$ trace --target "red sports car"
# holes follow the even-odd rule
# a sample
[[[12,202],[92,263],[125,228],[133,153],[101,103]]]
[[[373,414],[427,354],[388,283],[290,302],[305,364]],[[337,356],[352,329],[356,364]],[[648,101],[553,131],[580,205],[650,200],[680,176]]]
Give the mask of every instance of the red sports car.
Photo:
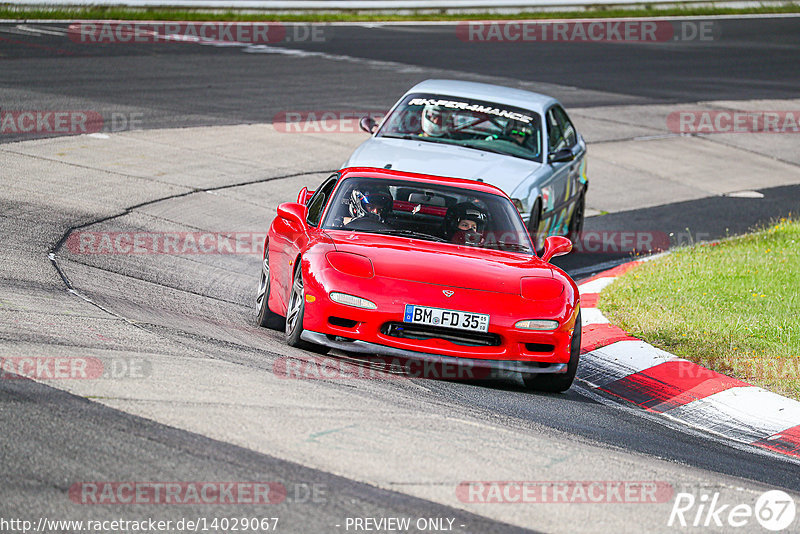
[[[573,279],[547,261],[572,250],[567,237],[548,237],[542,258],[537,257],[525,225],[511,200],[499,188],[477,181],[438,177],[372,168],[348,168],[331,175],[315,192],[302,188],[296,203],[281,204],[268,232],[257,299],[259,325],[284,329],[288,345],[316,350],[334,348],[349,352],[449,363],[485,369],[499,369],[521,372],[526,386],[537,391],[563,391],[569,388],[577,370],[580,346],[580,311],[578,291]]]

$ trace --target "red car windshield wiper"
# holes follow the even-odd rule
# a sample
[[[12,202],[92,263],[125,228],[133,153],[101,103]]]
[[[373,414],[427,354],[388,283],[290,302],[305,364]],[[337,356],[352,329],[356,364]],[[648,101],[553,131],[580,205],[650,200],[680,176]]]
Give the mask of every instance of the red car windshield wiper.
[[[483,244],[483,247],[488,248],[504,250],[510,251],[525,252],[533,252],[529,246],[522,244],[518,243],[496,242],[491,243]]]
[[[440,237],[422,232],[418,232],[410,230],[404,229],[388,229],[374,232],[376,233],[400,236],[406,237],[417,238],[439,242],[449,242],[449,241]]]

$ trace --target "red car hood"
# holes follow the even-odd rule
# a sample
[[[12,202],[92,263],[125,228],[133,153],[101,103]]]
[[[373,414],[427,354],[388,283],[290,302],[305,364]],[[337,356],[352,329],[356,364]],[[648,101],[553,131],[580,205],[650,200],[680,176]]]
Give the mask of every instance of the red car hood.
[[[508,252],[424,241],[400,237],[342,231],[327,231],[337,250],[366,256],[372,261],[376,276],[447,286],[513,294],[520,294],[520,278],[526,276],[553,277],[553,272],[549,265],[535,256]]]

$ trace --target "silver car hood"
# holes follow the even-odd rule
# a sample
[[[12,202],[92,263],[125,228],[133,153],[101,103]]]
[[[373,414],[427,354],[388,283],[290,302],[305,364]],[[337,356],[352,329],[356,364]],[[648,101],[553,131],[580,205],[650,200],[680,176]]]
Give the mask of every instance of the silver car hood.
[[[474,149],[422,141],[400,139],[370,138],[356,149],[343,167],[371,167],[384,168],[390,163],[393,170],[467,179],[481,179],[485,182],[498,187],[510,195],[524,179],[541,167],[541,163]]]

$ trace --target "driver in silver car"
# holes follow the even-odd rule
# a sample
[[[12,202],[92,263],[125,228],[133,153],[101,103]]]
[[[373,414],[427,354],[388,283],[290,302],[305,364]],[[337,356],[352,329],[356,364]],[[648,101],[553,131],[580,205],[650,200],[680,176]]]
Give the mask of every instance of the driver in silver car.
[[[426,104],[423,108],[421,116],[421,123],[422,133],[419,135],[430,137],[443,137],[451,132],[453,125],[453,116],[452,111],[442,107],[429,104]]]

